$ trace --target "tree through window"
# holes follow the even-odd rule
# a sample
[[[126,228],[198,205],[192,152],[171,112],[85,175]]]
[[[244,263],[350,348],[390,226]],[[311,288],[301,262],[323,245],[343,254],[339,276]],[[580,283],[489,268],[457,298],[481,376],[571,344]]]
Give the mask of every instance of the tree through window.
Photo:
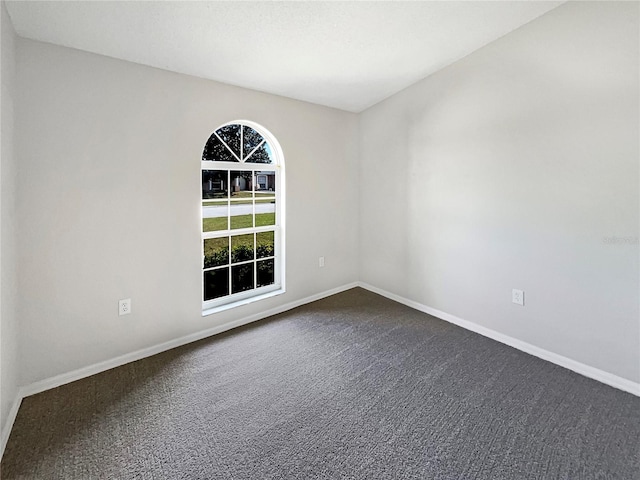
[[[220,127],[208,138],[202,156],[202,235],[203,257],[203,310],[219,307],[283,289],[283,277],[282,232],[284,208],[282,204],[283,176],[282,154],[276,141],[266,130],[249,122],[235,122]]]

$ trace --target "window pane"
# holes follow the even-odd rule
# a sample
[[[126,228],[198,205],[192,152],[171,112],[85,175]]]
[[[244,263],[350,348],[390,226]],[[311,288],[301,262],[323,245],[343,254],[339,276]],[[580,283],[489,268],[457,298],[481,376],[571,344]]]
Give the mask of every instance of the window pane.
[[[202,170],[202,199],[227,198],[228,186],[227,175],[227,171],[209,170]]]
[[[231,236],[231,252],[232,263],[235,263],[254,259],[254,233],[250,234]]]
[[[231,187],[231,198],[249,198],[253,197],[253,176],[251,171],[230,171]]]
[[[204,268],[210,268],[225,265],[229,263],[229,237],[206,239],[204,239]]]
[[[256,195],[256,197],[263,196],[274,196],[276,190],[275,175],[275,171],[258,171],[254,173],[254,180]]]
[[[207,161],[219,161],[238,162],[238,160],[218,138],[215,134],[212,134],[205,146],[203,153],[202,160]]]
[[[265,142],[257,149],[252,153],[250,155],[245,161],[249,163],[272,163],[272,157],[271,150],[267,142]]]
[[[203,232],[215,231],[228,229],[228,215],[229,209],[227,200],[203,200],[202,212]]]
[[[274,231],[269,231],[267,232],[260,232],[256,233],[256,257],[259,258],[270,257],[274,255]]]
[[[274,259],[270,259],[257,262],[257,287],[265,286],[270,285],[274,283]]]
[[[248,200],[232,201],[230,207],[230,221],[231,229],[249,228],[253,228],[253,200],[247,199]]]
[[[256,200],[255,211],[256,215],[255,216],[256,227],[265,226],[270,226],[276,224],[275,218],[276,200],[274,199],[264,199],[260,200]]]
[[[254,288],[254,263],[249,263],[232,267],[232,293],[236,293],[252,289]]]
[[[280,218],[276,218],[277,194],[276,180],[280,181],[276,152],[259,131],[247,125],[234,124],[221,127],[208,138],[202,156],[203,160],[201,213],[202,217],[203,279],[204,301],[213,305],[225,305],[233,300],[226,298],[238,293],[241,298],[250,298],[258,287],[280,284],[281,267],[275,261],[281,261],[280,253],[275,248]]]
[[[216,131],[216,132],[222,141],[227,144],[232,151],[240,158],[240,125],[228,125],[223,127]]]
[[[204,272],[204,301],[229,295],[229,267]]]
[[[263,140],[263,138],[260,134],[250,127],[244,125],[243,130],[243,134],[244,152],[245,158],[250,155],[253,151]]]

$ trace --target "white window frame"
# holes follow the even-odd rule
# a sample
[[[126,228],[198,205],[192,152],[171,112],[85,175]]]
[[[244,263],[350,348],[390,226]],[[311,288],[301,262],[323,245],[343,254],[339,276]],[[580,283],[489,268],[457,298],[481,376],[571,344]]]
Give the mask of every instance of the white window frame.
[[[245,120],[235,120],[219,126],[214,131],[229,125],[242,125],[252,128],[262,136],[270,148],[273,160],[272,164],[244,162],[201,161],[200,184],[200,224],[201,238],[200,243],[201,257],[200,264],[202,315],[205,316],[285,293],[286,289],[285,280],[286,263],[285,232],[286,217],[285,213],[286,197],[286,188],[284,162],[284,156],[279,143],[267,129],[257,123]],[[234,229],[221,230],[209,232],[202,232],[202,172],[206,170],[247,171],[255,172],[260,171],[275,171],[275,189],[274,196],[276,200],[275,215],[275,225],[271,226]],[[274,284],[245,291],[205,301],[204,296],[204,240],[208,238],[228,237],[251,233],[258,233],[262,231],[274,231]],[[254,259],[246,262],[240,262],[236,264],[249,263],[256,263],[255,253]],[[256,191],[256,180],[253,184],[253,191]],[[241,135],[241,149],[244,147]],[[228,266],[231,271],[231,258]],[[253,206],[255,215],[255,200]],[[254,270],[254,276],[258,273]]]

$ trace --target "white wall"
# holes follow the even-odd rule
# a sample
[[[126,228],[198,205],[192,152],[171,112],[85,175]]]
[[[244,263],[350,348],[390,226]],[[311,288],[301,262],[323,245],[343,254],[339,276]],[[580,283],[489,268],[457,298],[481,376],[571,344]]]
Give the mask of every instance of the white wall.
[[[638,238],[638,5],[633,3],[568,3],[358,116],[330,109],[28,40],[17,40],[16,154],[20,164],[17,187],[20,384],[25,385],[222,324],[352,282],[357,279],[630,380],[639,381],[638,244],[605,243],[612,236]],[[212,316],[200,316],[199,163],[202,148],[212,129],[232,119],[251,119],[270,129],[282,144],[288,170],[288,294]],[[117,317],[117,299],[132,297],[133,315]],[[510,303],[511,288],[526,290],[525,308]],[[3,276],[11,272],[5,260],[6,205],[3,201]],[[14,198],[11,181],[6,188],[3,151],[3,198]],[[326,256],[326,268],[317,269],[317,256]]]
[[[369,284],[563,356],[636,382],[640,381],[639,280],[639,90],[638,2],[569,2],[361,114],[360,128],[360,248],[360,278]],[[511,304],[511,288],[525,290],[526,307]],[[610,244],[610,236],[626,238]]]
[[[21,164],[18,177],[19,291],[21,384],[28,384],[199,331],[316,294],[357,280],[357,166],[357,115],[56,46],[20,39],[18,45],[17,153]],[[222,123],[245,118],[267,127],[280,142],[285,155],[287,182],[287,294],[207,317],[201,317],[200,198],[200,164],[202,149],[211,132]],[[132,298],[132,315],[119,317],[116,312],[119,298]],[[326,256],[326,267],[319,270],[317,257]]]
[[[14,106],[15,84],[15,35],[4,2],[0,2],[0,17],[1,57],[0,78],[1,82],[0,105],[1,114],[0,123],[0,290],[0,431],[6,435],[7,421],[12,404],[16,398],[18,369],[16,304],[17,294],[16,288],[15,239],[15,211],[16,163],[14,153]],[[3,445],[0,440],[0,454]]]

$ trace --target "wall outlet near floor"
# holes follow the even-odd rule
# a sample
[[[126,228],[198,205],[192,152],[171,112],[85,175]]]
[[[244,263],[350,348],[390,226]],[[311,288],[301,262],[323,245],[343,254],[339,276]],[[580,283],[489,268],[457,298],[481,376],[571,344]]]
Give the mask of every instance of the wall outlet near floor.
[[[131,312],[131,299],[121,299],[123,300],[119,300],[119,314],[120,316],[130,314]]]
[[[519,305],[524,306],[524,291],[516,289],[512,289],[512,302]]]
[[[318,264],[320,268],[324,267],[325,265],[325,258],[324,256],[320,256],[318,260]]]

